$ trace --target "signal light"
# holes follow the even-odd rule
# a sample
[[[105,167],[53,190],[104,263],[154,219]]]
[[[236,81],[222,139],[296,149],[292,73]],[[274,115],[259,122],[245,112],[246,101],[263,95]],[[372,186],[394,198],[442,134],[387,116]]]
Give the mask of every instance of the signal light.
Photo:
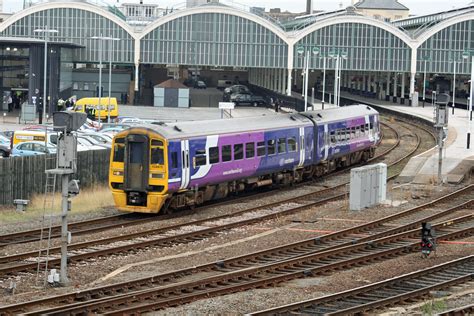
[[[435,233],[434,228],[428,223],[422,223],[421,237],[421,241],[420,243],[422,255],[426,258],[431,252],[436,250],[436,246]]]

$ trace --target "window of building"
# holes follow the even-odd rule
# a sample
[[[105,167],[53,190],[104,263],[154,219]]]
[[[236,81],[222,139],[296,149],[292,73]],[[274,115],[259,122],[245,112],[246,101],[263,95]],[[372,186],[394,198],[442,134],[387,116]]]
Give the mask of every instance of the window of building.
[[[219,163],[219,148],[217,147],[210,147],[209,150],[209,163],[212,164]]]
[[[234,147],[234,160],[239,160],[243,159],[243,144],[235,144]]]
[[[232,160],[232,149],[231,145],[226,145],[222,146],[222,160],[223,162],[227,162]]]
[[[252,158],[255,156],[255,143],[251,142],[253,143],[246,143],[246,157],[247,159]]]
[[[278,153],[286,153],[286,138],[279,138],[278,141]]]

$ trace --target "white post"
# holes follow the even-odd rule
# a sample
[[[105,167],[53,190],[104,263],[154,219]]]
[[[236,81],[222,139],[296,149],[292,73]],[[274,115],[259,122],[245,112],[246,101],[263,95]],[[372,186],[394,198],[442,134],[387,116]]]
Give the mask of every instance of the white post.
[[[339,108],[340,104],[340,92],[341,86],[342,74],[343,62],[343,58],[341,57],[339,57],[339,63],[340,63],[339,67],[338,84],[338,100],[337,105]]]
[[[60,272],[60,282],[62,286],[66,286],[70,283],[67,275],[67,256],[68,234],[68,230],[67,217],[69,209],[68,192],[69,174],[62,174],[62,212],[61,241],[61,249]]]
[[[326,76],[326,58],[324,55],[323,60],[323,84],[322,101],[322,109],[324,109],[325,98],[325,94]]]
[[[113,39],[111,39],[110,42],[111,44],[109,48],[109,75],[108,100],[108,111],[107,109],[108,117],[108,123],[110,123],[110,106],[111,100],[110,102],[111,94],[111,88],[112,70],[112,59],[113,43]]]
[[[470,94],[469,104],[468,117],[468,124],[467,143],[467,149],[470,149],[470,141],[472,122],[472,108],[474,93],[474,55],[472,55],[471,58],[471,73]]]
[[[455,96],[456,78],[456,61],[457,60],[453,59],[454,70],[453,81],[453,88],[452,105],[452,115],[454,115],[455,103]]]
[[[398,73],[395,72],[394,75],[393,93],[393,101],[396,101],[397,99],[397,83]]]
[[[292,74],[293,70],[292,68],[288,68],[287,71],[287,95],[290,96],[291,96],[292,86]]]
[[[339,57],[340,56],[336,55],[336,61],[335,68],[334,89],[334,103],[332,104],[336,105],[337,103],[337,87],[338,67]]]
[[[48,51],[47,47],[48,35],[48,26],[46,26],[45,32],[44,59],[44,80],[43,85],[44,83],[43,92],[43,111],[42,120],[45,121],[46,119],[47,96],[47,61]]]
[[[401,83],[401,97],[400,95],[401,100],[401,104],[405,105],[405,73],[401,73],[402,78]]]
[[[304,97],[305,107],[304,105],[305,111],[305,112],[307,111],[307,107],[308,91],[309,67],[309,50],[306,51],[305,62],[305,76]]]
[[[98,122],[100,127],[101,121],[101,101],[102,93],[101,89],[102,81],[102,39],[99,39],[99,80],[98,99]],[[100,34],[100,37],[102,37],[102,34]]]
[[[426,83],[426,64],[427,60],[425,58],[424,63],[424,69],[423,86],[423,109],[425,105],[425,99]]]

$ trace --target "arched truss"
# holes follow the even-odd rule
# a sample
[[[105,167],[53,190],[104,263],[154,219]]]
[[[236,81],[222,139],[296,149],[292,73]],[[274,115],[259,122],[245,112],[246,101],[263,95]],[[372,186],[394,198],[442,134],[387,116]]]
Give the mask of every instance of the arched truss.
[[[448,19],[439,23],[422,34],[417,41],[417,72],[424,72],[426,67],[426,71],[430,73],[454,73],[454,65],[453,60],[457,60],[456,67],[456,73],[470,74],[471,70],[471,59],[463,60],[462,55],[465,50],[474,50],[474,12],[465,14]]]
[[[413,40],[406,34],[398,29],[384,22],[362,16],[339,16],[315,23],[293,37],[293,44],[294,64],[296,68],[303,68],[303,59],[296,52],[297,47],[301,45],[309,49],[314,46],[319,47],[321,51],[319,57],[312,56],[310,60],[310,68],[323,68],[324,64],[323,56],[328,56],[329,51],[347,51],[347,60],[343,61],[343,68],[358,71],[391,71],[410,72],[411,52],[415,44]],[[326,67],[330,69],[335,67],[335,60],[329,57],[326,61]]]
[[[288,40],[285,32],[270,22],[253,14],[227,7],[219,6],[203,6],[176,12],[162,18],[145,28],[140,38],[140,63],[169,64],[178,64],[220,66],[280,68],[287,68]]]
[[[83,48],[74,50],[73,60],[77,62],[99,61],[99,41],[90,38],[94,36],[114,37],[121,39],[113,44],[113,50],[112,59],[114,63],[134,63],[134,44],[136,37],[131,27],[117,16],[99,7],[85,3],[77,2],[49,2],[30,7],[21,11],[7,19],[4,23],[0,24],[0,36],[39,38],[44,39],[44,33],[35,33],[34,29],[43,29],[47,26],[51,29],[59,30],[57,34],[51,34],[48,41],[55,42],[66,42],[86,46]],[[109,41],[103,41],[103,60],[108,62],[111,49]],[[102,33],[98,33],[98,28],[102,29]]]

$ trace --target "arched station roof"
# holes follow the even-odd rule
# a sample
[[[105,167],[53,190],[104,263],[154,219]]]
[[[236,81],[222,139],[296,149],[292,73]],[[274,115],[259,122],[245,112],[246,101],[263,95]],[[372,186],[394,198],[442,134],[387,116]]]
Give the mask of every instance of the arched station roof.
[[[427,72],[441,74],[454,72],[454,65],[453,60],[456,60],[456,73],[470,74],[471,70],[471,59],[463,60],[462,55],[464,51],[468,50],[472,51],[474,48],[474,12],[471,11],[466,13],[455,16],[445,20],[428,29],[417,38],[417,71],[421,72],[425,71],[425,66]]]
[[[312,56],[310,63],[310,68],[324,68],[324,63],[322,56],[328,57],[331,53],[335,54],[344,52],[347,57],[343,62],[344,69],[360,71],[401,71],[406,72],[410,71],[412,49],[415,45],[414,41],[405,33],[387,23],[363,16],[344,14],[319,21],[297,33],[291,35],[294,52],[294,64],[296,68],[303,68],[303,60],[297,53],[297,47],[302,46],[308,48],[317,47],[321,50],[319,56]],[[325,65],[329,69],[335,69],[335,59],[328,58]]]
[[[206,5],[175,12],[161,18],[144,29],[140,39],[140,61],[146,63],[171,64],[182,64],[219,66],[283,68],[287,66],[288,44],[289,40],[285,32],[276,25],[256,15],[226,6]]]
[[[74,51],[74,60],[78,62],[95,62],[99,60],[99,41],[91,38],[95,36],[112,37],[120,39],[114,45],[112,58],[114,62],[133,63],[135,34],[129,24],[112,13],[97,6],[82,2],[48,2],[32,6],[15,14],[0,24],[0,36],[37,38],[44,39],[45,33],[35,33],[34,29],[42,29],[46,27],[59,31],[49,35],[48,42],[64,42],[73,43],[85,47]],[[103,60],[109,61],[110,41],[103,41]],[[100,28],[102,33],[98,30]]]

